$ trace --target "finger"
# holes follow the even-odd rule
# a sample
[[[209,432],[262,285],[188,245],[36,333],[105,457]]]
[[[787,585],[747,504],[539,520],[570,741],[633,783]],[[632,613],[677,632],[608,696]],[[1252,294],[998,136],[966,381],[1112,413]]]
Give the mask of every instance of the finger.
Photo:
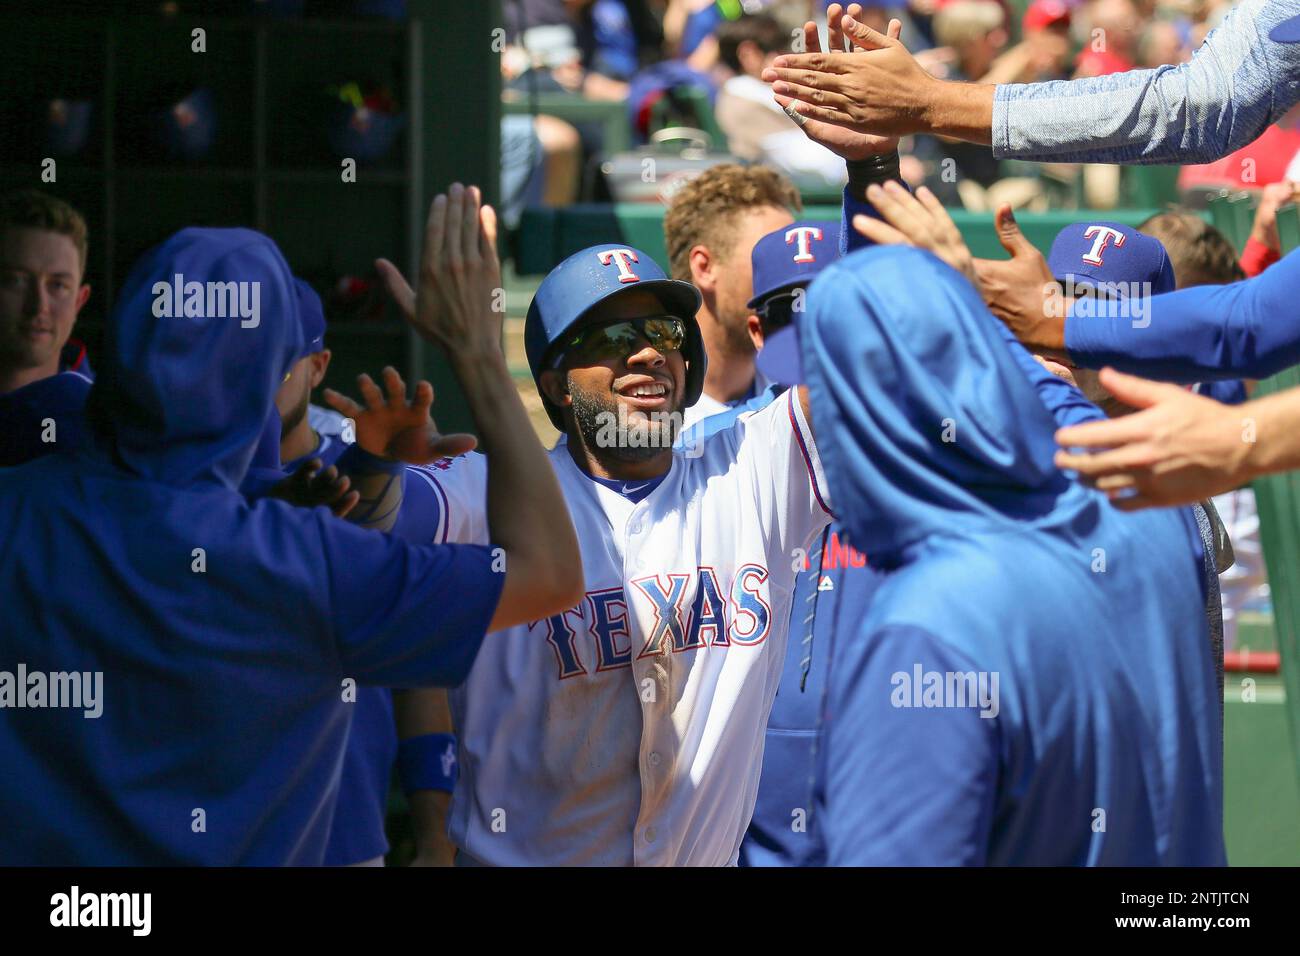
[[[442,262],[443,248],[445,242],[446,222],[448,211],[448,197],[444,194],[438,194],[433,201],[426,224],[422,268],[426,272],[436,272],[438,265]]]
[[[816,23],[812,21],[808,21],[804,23],[803,32],[804,50],[808,53],[821,53],[820,35]]]
[[[361,373],[357,379],[358,389],[368,410],[377,410],[383,406],[383,396],[375,382],[365,373]]]
[[[1153,431],[1150,421],[1150,416],[1138,413],[1114,419],[1094,421],[1059,429],[1055,434],[1056,443],[1064,448],[1085,448],[1112,447],[1149,440]]]
[[[965,241],[950,215],[941,203],[927,187],[921,186],[916,193],[916,198],[925,210],[930,214],[932,222],[932,229],[940,240],[950,245],[965,247]]]
[[[841,52],[846,50],[845,39],[840,23],[845,11],[839,3],[832,3],[827,7],[826,12],[828,28],[828,50],[832,52]]]
[[[351,491],[341,499],[334,503],[331,507],[331,511],[337,518],[344,518],[353,510],[360,500],[360,495],[358,491]]]
[[[853,218],[852,224],[856,231],[871,241],[879,245],[912,245],[908,237],[892,226],[878,219],[860,213]]]
[[[887,29],[887,35],[889,39],[897,40],[901,37],[902,21],[898,19],[891,19],[888,24]]]
[[[473,451],[477,446],[477,440],[474,435],[459,433],[435,436],[429,445],[429,449],[435,459],[442,457],[455,457]]]
[[[1099,490],[1109,492],[1118,491],[1137,488],[1137,479],[1132,473],[1117,473],[1099,477],[1096,481],[1094,486]]]
[[[432,384],[425,380],[420,380],[416,386],[414,399],[412,403],[412,410],[425,416],[429,416],[434,399],[434,390]]]
[[[415,294],[412,288],[400,271],[393,263],[386,259],[380,258],[375,261],[375,267],[387,292],[399,309],[409,318],[414,316],[415,308]]]
[[[929,215],[915,198],[899,184],[891,181],[884,187],[873,185],[867,190],[867,198],[886,221],[902,232],[915,244],[931,250],[935,245],[933,233],[930,228]]]
[[[827,106],[842,110],[850,104],[848,98],[843,95],[788,81],[777,81],[772,86],[773,93],[813,104]]]
[[[784,71],[806,75],[810,73],[823,75],[828,81],[850,71],[850,64],[846,57],[834,55],[833,51],[801,54],[782,54],[775,59],[770,70],[779,74]]]
[[[1175,385],[1154,382],[1135,376],[1120,372],[1110,367],[1102,368],[1099,378],[1100,384],[1115,397],[1126,404],[1136,408],[1148,408],[1163,399],[1186,396],[1184,390]]]
[[[320,458],[313,458],[303,464],[291,475],[290,480],[305,489],[310,489],[313,480],[324,464]]]
[[[348,418],[355,420],[363,411],[360,405],[352,399],[330,388],[326,388],[321,395],[327,404],[336,411]]]
[[[778,104],[785,108],[790,108],[805,118],[852,129],[852,117],[843,111],[823,106],[819,106],[797,99],[780,94],[776,94]]]
[[[450,268],[457,270],[463,265],[463,248],[461,244],[462,222],[464,215],[464,187],[459,183],[453,183],[448,199],[445,241],[443,249],[443,262]]]
[[[463,213],[461,243],[462,255],[466,263],[477,265],[481,260],[480,223],[480,202],[478,186],[470,186],[465,191],[463,201]]]
[[[491,205],[483,205],[480,211],[480,242],[481,248],[480,252],[483,259],[490,261],[497,257],[497,246],[498,222],[495,210]]]
[[[1151,446],[1142,441],[1091,454],[1076,454],[1066,451],[1058,451],[1053,459],[1058,468],[1074,471],[1081,475],[1095,480],[1105,476],[1145,470],[1151,468],[1158,455]]]
[[[406,389],[404,381],[395,368],[387,365],[381,372],[381,376],[384,383],[384,388],[387,395],[387,403],[389,408],[395,410],[403,410],[406,405]]]
[[[995,226],[999,241],[1003,247],[1013,258],[1019,255],[1038,255],[1038,251],[1022,233],[1009,203],[1004,203],[999,206],[995,215]]]
[[[898,41],[880,33],[851,16],[841,17],[841,29],[857,46],[865,50],[883,49],[894,45],[898,45]]]
[[[312,492],[323,499],[327,496],[331,487],[339,481],[339,473],[336,465],[332,465],[312,477],[311,485]]]

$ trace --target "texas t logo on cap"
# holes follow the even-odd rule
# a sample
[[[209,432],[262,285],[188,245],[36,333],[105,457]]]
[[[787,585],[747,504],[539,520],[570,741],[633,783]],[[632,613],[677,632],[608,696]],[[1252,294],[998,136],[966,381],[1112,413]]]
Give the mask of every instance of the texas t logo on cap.
[[[784,237],[786,244],[797,243],[797,252],[793,259],[794,263],[810,263],[815,262],[816,258],[812,251],[811,244],[812,240],[821,241],[823,237],[823,232],[821,228],[814,226],[800,225],[792,228],[785,232]]]
[[[1083,234],[1085,239],[1093,239],[1093,244],[1089,252],[1083,254],[1082,259],[1085,263],[1096,266],[1103,266],[1103,255],[1106,248],[1113,242],[1116,248],[1121,248],[1125,245],[1126,235],[1118,230],[1107,226],[1093,225],[1086,228]]]
[[[602,266],[608,266],[612,263],[616,263],[619,273],[618,282],[623,283],[628,283],[640,281],[638,276],[629,269],[629,262],[639,262],[638,256],[633,250],[626,248],[603,250],[596,255]]]

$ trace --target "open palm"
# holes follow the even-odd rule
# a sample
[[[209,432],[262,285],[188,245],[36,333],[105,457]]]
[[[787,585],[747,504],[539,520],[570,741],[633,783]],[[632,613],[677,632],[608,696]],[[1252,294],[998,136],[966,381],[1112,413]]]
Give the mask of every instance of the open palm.
[[[462,434],[439,435],[430,414],[434,396],[432,385],[427,380],[417,383],[414,400],[407,401],[405,383],[394,368],[386,367],[381,373],[387,393],[387,400],[375,383],[367,374],[358,375],[358,387],[365,405],[328,388],[324,394],[325,400],[337,411],[352,420],[356,443],[365,451],[376,456],[418,465],[471,451],[477,444],[473,436]]]

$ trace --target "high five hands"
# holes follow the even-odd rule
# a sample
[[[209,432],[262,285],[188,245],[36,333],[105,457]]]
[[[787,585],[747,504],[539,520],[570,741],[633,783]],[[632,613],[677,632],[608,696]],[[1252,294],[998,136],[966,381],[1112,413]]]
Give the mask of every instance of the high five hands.
[[[941,83],[919,65],[898,38],[901,22],[891,21],[887,34],[882,34],[856,19],[863,14],[860,5],[852,3],[844,14],[837,3],[827,8],[831,50],[822,52],[814,31],[805,26],[806,53],[781,55],[760,77],[772,85],[778,102],[812,121],[879,138],[894,138],[929,129],[925,116],[933,88]],[[845,38],[858,50],[843,53]]]
[[[1082,481],[1105,492],[1116,506],[1124,510],[1190,504],[1241,485],[1260,471],[1251,462],[1256,443],[1250,406],[1230,407],[1192,393],[1179,386],[1154,382],[1106,368],[1101,371],[1100,384],[1119,400],[1140,411],[1120,418],[1077,425],[1057,431],[1057,467],[1076,471]],[[867,196],[885,221],[857,215],[852,226],[878,244],[905,244],[929,250],[968,278],[977,287],[989,307],[1030,350],[1064,355],[1064,302],[1044,258],[1020,231],[1008,207],[999,208],[996,223],[999,239],[1012,258],[1005,260],[974,259],[948,213],[924,188],[913,196],[895,182],[871,188]],[[1043,362],[1056,375],[1061,366]]]
[[[891,152],[898,147],[898,137],[877,135],[862,127],[850,124],[834,123],[809,116],[798,101],[788,93],[792,88],[790,83],[778,80],[773,87],[775,100],[798,124],[808,138],[826,147],[848,161],[865,159],[871,156]],[[827,7],[829,50],[833,52],[871,49],[858,44],[857,34],[848,34],[843,27],[843,22],[857,23],[852,17],[861,16],[862,8],[858,3],[849,4],[847,16],[837,2]],[[808,20],[803,27],[804,48],[809,55],[822,55],[819,32],[816,23]],[[896,40],[901,32],[901,20],[890,20],[887,36]],[[769,82],[777,78],[778,70],[766,70],[762,78]]]

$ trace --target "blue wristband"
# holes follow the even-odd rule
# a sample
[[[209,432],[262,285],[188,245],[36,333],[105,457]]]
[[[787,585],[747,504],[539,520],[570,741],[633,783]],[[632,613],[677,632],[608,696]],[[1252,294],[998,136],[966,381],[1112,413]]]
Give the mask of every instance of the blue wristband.
[[[457,777],[458,766],[455,734],[435,733],[410,738],[400,741],[398,755],[398,769],[403,790],[408,794],[418,790],[437,790],[449,793],[453,791]]]
[[[341,474],[366,474],[381,473],[391,475],[400,475],[406,467],[406,463],[398,460],[388,459],[373,455],[354,442],[334,461]]]

